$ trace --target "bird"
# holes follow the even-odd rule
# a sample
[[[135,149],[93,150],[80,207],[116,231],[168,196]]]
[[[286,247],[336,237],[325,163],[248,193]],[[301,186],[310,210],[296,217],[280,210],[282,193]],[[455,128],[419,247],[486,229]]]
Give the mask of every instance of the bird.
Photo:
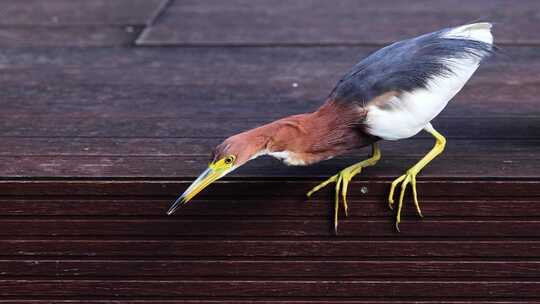
[[[484,60],[492,55],[496,49],[493,43],[492,24],[488,22],[479,22],[440,30],[415,37],[395,42],[376,51],[360,61],[339,80],[322,105],[314,112],[292,115],[229,137],[214,148],[208,168],[173,203],[166,214],[170,215],[213,182],[223,177],[248,162],[264,155],[275,157],[287,165],[306,166],[344,154],[349,154],[371,145],[371,157],[343,169],[309,191],[307,197],[330,184],[335,183],[334,214],[334,229],[337,234],[340,197],[347,216],[347,193],[350,180],[367,167],[376,165],[381,157],[380,140],[393,141],[410,138],[423,130],[432,135],[435,141],[433,148],[414,165],[391,183],[388,198],[388,207],[393,210],[395,206],[394,195],[396,188],[400,186],[395,213],[395,230],[400,231],[401,212],[406,190],[410,186],[416,211],[419,216],[423,217],[418,199],[416,182],[417,176],[424,167],[444,151],[446,138],[435,129],[431,123],[463,87]]]

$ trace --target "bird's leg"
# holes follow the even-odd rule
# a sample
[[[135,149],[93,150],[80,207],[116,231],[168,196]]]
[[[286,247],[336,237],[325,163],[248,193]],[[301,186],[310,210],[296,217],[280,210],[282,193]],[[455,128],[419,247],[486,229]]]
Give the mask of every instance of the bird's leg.
[[[419,216],[422,217],[422,215],[418,201],[416,186],[416,175],[430,162],[444,150],[446,142],[446,138],[434,129],[430,123],[423,129],[435,137],[436,141],[434,147],[416,164],[412,167],[403,175],[399,177],[392,182],[388,200],[390,209],[393,209],[394,199],[393,199],[395,187],[401,182],[401,192],[399,198],[396,218],[395,226],[398,232],[399,228],[400,219],[404,196],[407,186],[410,182],[412,186],[413,198],[416,209]]]
[[[342,170],[338,173],[315,187],[306,194],[309,198],[312,194],[331,183],[334,182],[336,183],[335,190],[335,202],[334,225],[335,231],[337,232],[338,221],[339,199],[340,193],[342,197],[345,214],[347,215],[348,209],[346,198],[348,186],[349,183],[353,177],[361,172],[362,168],[374,165],[377,163],[381,156],[380,150],[377,144],[375,142],[372,146],[372,155],[371,157],[356,164],[350,166]]]

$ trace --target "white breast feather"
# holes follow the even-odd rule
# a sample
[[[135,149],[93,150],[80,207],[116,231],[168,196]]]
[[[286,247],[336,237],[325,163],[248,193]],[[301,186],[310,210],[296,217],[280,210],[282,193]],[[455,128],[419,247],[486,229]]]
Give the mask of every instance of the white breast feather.
[[[269,155],[278,159],[282,161],[287,165],[294,166],[301,166],[305,165],[305,162],[301,159],[297,158],[295,154],[291,152],[287,151],[281,151],[277,152],[268,152],[268,156]]]
[[[250,158],[250,160],[252,160],[256,158],[264,155],[268,155],[280,160],[284,162],[285,164],[293,166],[302,166],[307,164],[301,159],[297,157],[296,157],[295,153],[294,153],[287,151],[277,151],[271,152],[265,149],[257,153]]]
[[[462,88],[479,66],[480,60],[473,56],[465,58],[449,59],[446,62],[452,72],[448,75],[433,77],[428,81],[425,89],[419,89],[396,96],[383,106],[376,104],[371,104],[367,106],[366,126],[369,133],[387,140],[396,140],[411,137],[415,135],[428,125],[430,121],[434,118],[445,108],[447,104]],[[449,38],[455,38],[477,40],[492,44],[493,40],[490,30],[491,23],[478,23],[459,27],[448,32],[445,36]]]

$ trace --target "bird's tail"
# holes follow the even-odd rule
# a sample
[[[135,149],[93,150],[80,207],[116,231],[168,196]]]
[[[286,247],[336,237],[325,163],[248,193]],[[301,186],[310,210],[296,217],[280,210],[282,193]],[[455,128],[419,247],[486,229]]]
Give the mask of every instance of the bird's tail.
[[[444,35],[446,38],[450,38],[472,40],[482,42],[493,46],[494,39],[491,30],[492,24],[488,22],[477,23],[469,24],[452,28],[447,31]]]

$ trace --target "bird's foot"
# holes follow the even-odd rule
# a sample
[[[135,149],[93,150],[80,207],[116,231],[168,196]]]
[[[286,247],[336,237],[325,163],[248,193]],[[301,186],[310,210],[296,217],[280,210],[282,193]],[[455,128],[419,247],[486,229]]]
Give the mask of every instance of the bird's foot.
[[[335,181],[335,190],[334,225],[334,229],[337,234],[338,221],[339,205],[339,199],[340,193],[342,198],[344,210],[346,217],[348,214],[348,208],[346,196],[347,194],[348,185],[352,178],[357,174],[361,172],[362,167],[357,165],[353,165],[342,170],[340,172],[321,183],[308,192],[307,195],[309,197],[314,193],[331,183]]]
[[[354,176],[360,173],[363,168],[369,166],[373,165],[379,160],[380,156],[380,152],[378,152],[378,147],[375,154],[370,158],[356,164],[348,167],[340,171],[340,172],[321,183],[308,192],[307,195],[309,197],[314,193],[319,190],[331,183],[334,182],[336,183],[335,188],[335,196],[334,229],[337,234],[338,221],[339,203],[339,197],[341,193],[343,203],[345,215],[348,216],[347,193],[348,185]]]
[[[399,232],[399,225],[401,218],[401,213],[405,192],[408,184],[411,184],[413,195],[414,202],[417,212],[420,217],[423,217],[419,204],[417,195],[416,182],[416,176],[420,170],[414,167],[408,170],[407,173],[399,177],[392,182],[391,187],[388,198],[389,206],[392,210],[394,206],[394,192],[397,185],[401,182],[401,192],[399,198],[398,204],[398,208],[396,214],[395,226],[397,231]]]
[[[341,193],[345,214],[347,217],[348,213],[348,208],[346,196],[349,183],[355,175],[359,174],[364,167],[371,166],[377,163],[381,156],[380,150],[377,144],[375,142],[372,146],[372,155],[371,157],[356,164],[350,166],[340,171],[340,172],[321,183],[308,192],[307,195],[309,197],[314,193],[331,183],[336,182],[335,191],[335,196],[334,229],[337,234],[339,203],[339,197]]]

